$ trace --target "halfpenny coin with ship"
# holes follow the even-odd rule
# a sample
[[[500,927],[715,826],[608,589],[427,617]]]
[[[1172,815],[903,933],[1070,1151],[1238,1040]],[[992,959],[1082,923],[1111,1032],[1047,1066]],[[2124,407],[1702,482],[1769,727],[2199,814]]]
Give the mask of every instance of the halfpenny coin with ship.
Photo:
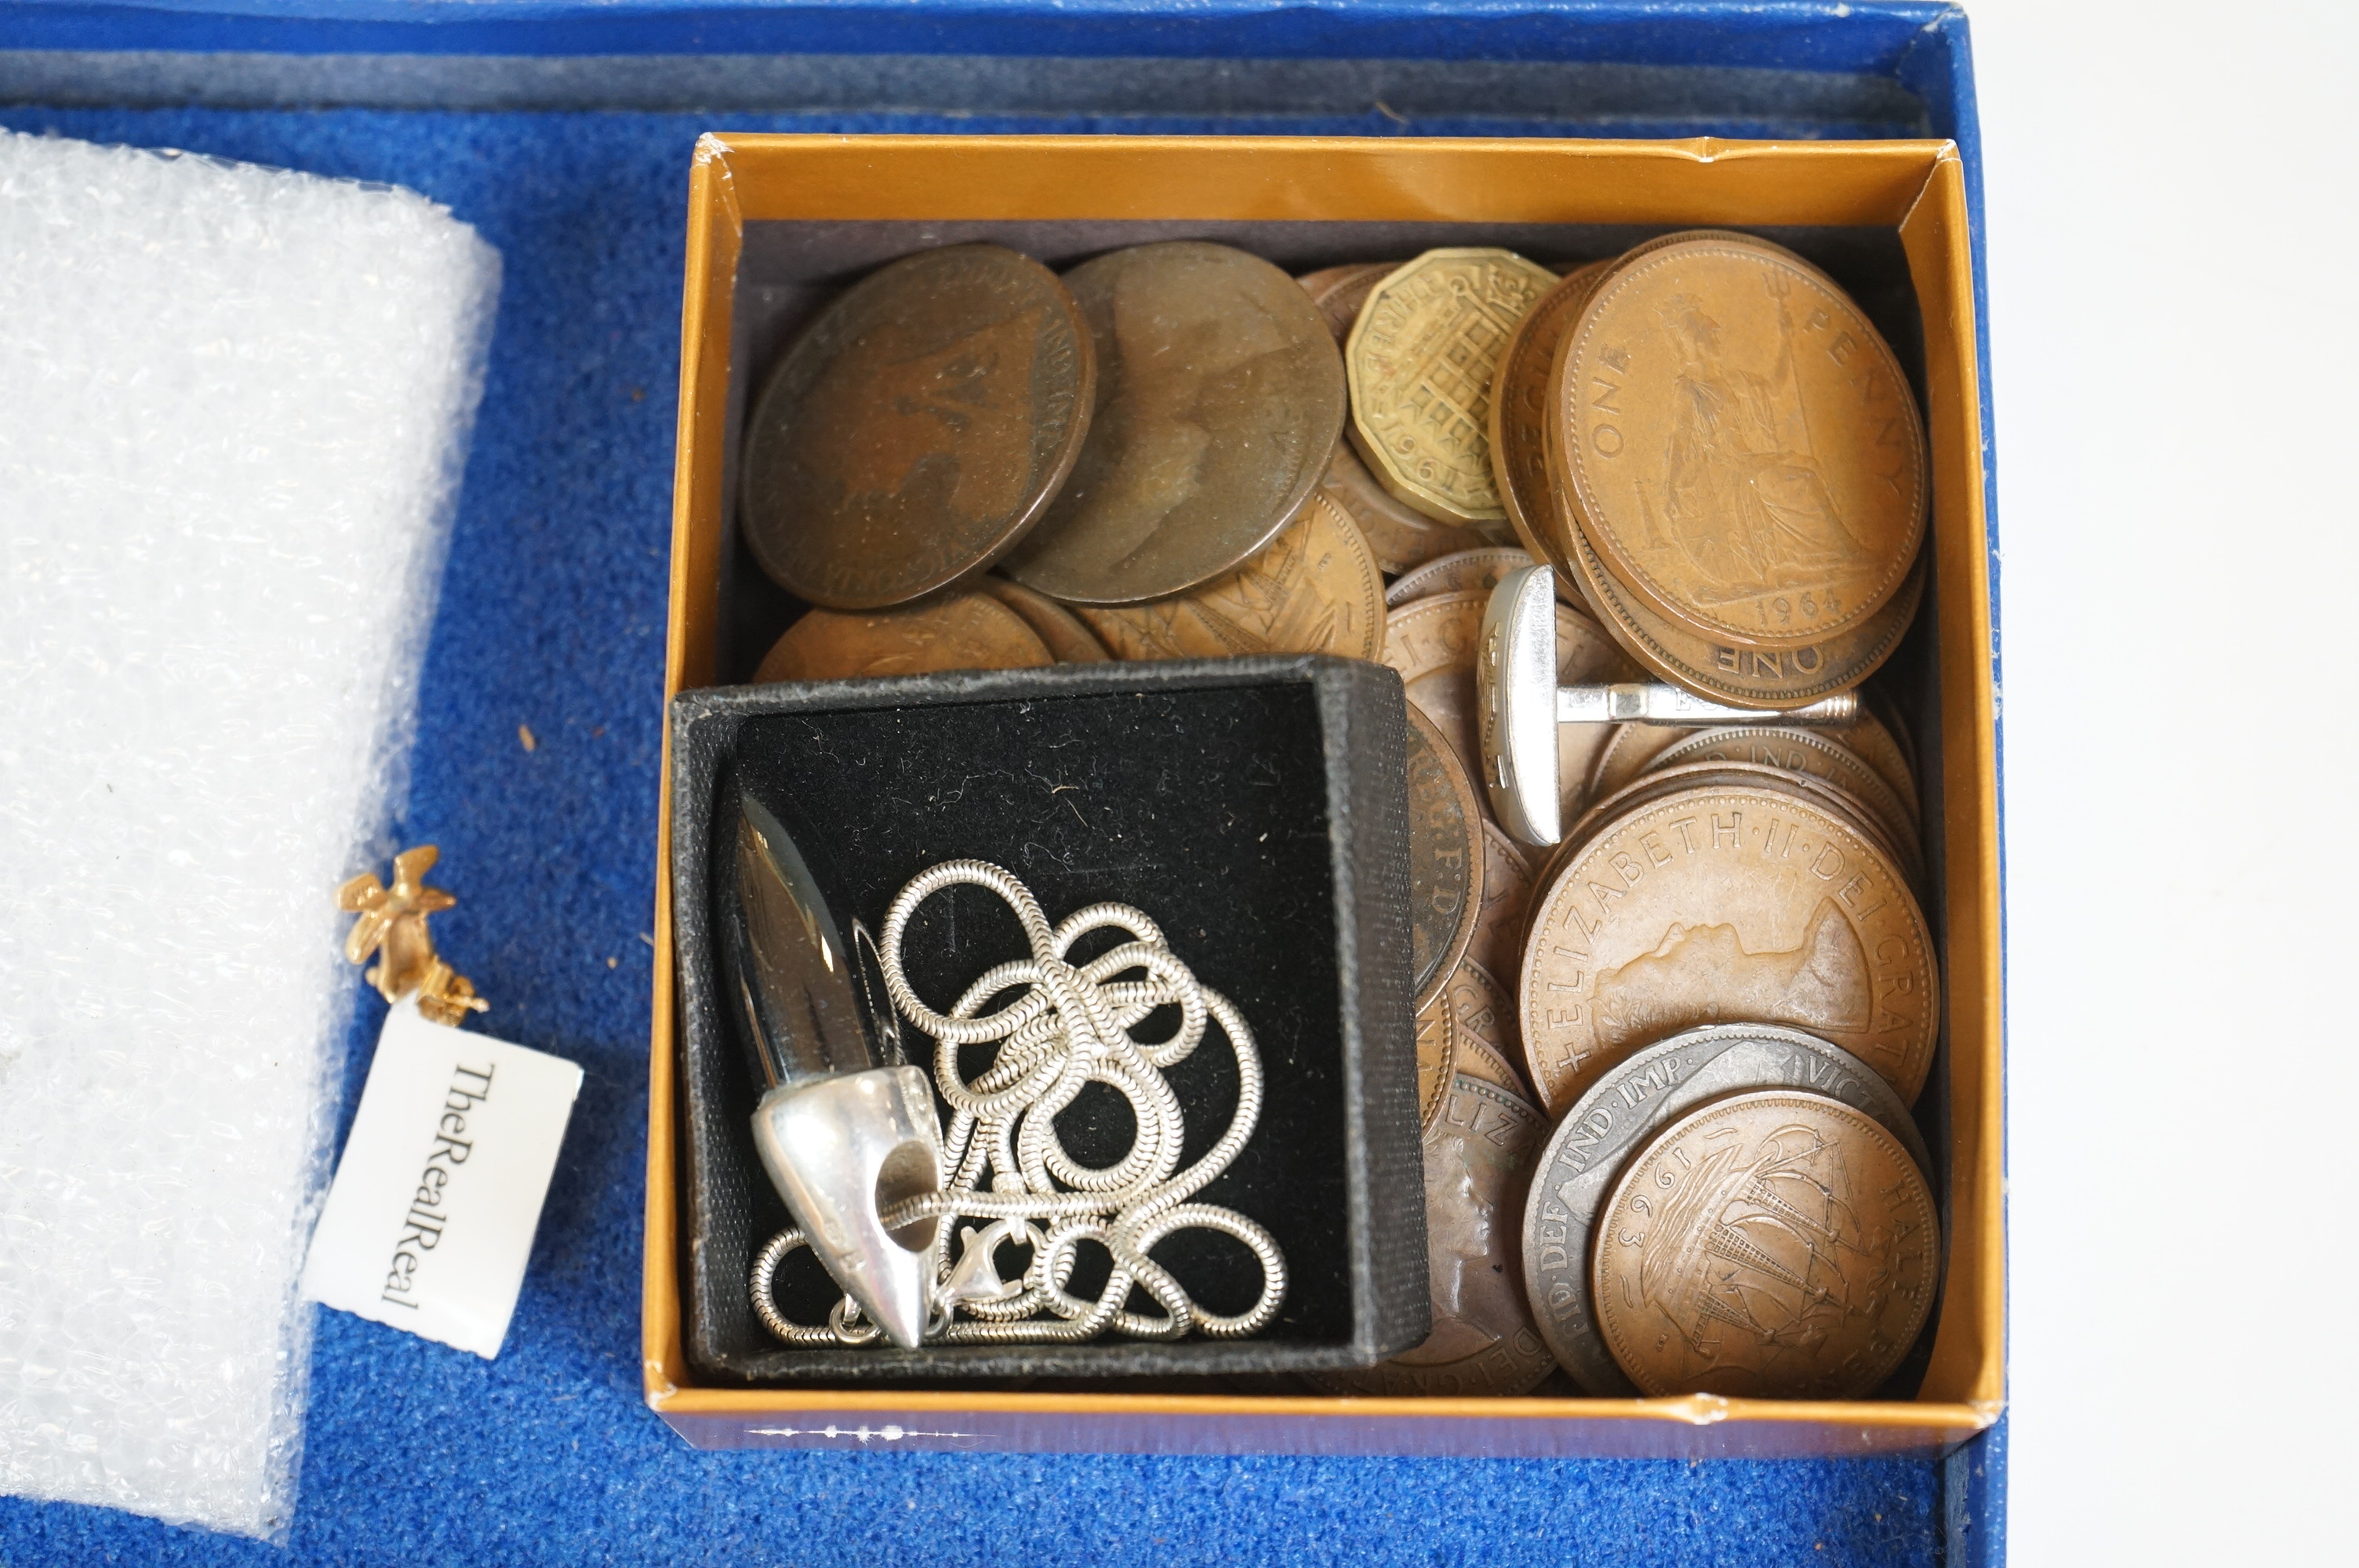
[[[1046,666],[1056,659],[1022,619],[987,594],[962,591],[919,604],[866,613],[811,610],[789,627],[766,656],[754,677],[756,682],[894,676],[962,669],[1002,669]]]
[[[1089,439],[1040,524],[1007,558],[1002,575],[1068,604],[1129,604],[1180,592],[1233,571],[1270,542],[1318,486],[1343,424],[1345,394],[1341,361],[1326,323],[1303,290],[1274,265],[1230,246],[1180,240],[1123,249],[1082,264],[1063,278],[1087,321],[1099,374]]]
[[[1766,246],[1713,236],[1656,246],[1616,264],[1567,335],[1554,384],[1553,437],[1583,532],[1614,579],[1655,612],[1706,640],[1767,649],[1804,648],[1864,626],[1902,589],[1923,541],[1928,490],[1927,446],[1912,393],[1884,339],[1838,285],[1799,257]]]
[[[1453,1077],[1445,1113],[1424,1141],[1432,1331],[1419,1346],[1370,1368],[1304,1374],[1328,1393],[1369,1397],[1436,1396],[1510,1398],[1530,1392],[1555,1368],[1526,1305],[1517,1256],[1524,1195],[1533,1157],[1548,1130],[1540,1112],[1514,1093],[1461,1072]]]
[[[1470,781],[1438,730],[1413,707],[1406,708],[1413,992],[1419,1005],[1443,990],[1471,940],[1482,895],[1482,812]]]
[[[1576,849],[1560,859],[1531,914],[1517,995],[1527,1056],[1558,1101],[1582,1093],[1604,1072],[1639,1048],[1688,1028],[1735,1021],[1785,1023],[1830,1040],[1869,1064],[1913,1104],[1929,1071],[1939,1023],[1939,981],[1930,935],[1916,900],[1896,862],[1847,813],[1764,780],[1761,784],[1695,784],[1645,797],[1597,824]]]
[[[1593,1228],[1608,1188],[1627,1160],[1660,1130],[1698,1107],[1739,1092],[1788,1087],[1827,1096],[1864,1112],[1901,1141],[1922,1169],[1930,1169],[1924,1141],[1908,1110],[1879,1076],[1839,1048],[1801,1032],[1767,1025],[1735,1024],[1689,1031],[1642,1051],[1614,1068],[1569,1108],[1549,1109],[1557,1124],[1538,1162],[1525,1212],[1522,1259],[1527,1296],[1542,1335],[1560,1365],[1589,1392],[1603,1397],[1627,1396],[1636,1391],[1614,1360],[1597,1328],[1589,1270]]]
[[[1095,384],[1093,346],[1077,304],[1058,278],[1037,262],[996,244],[964,244],[922,252],[881,267],[828,305],[794,341],[756,397],[745,430],[741,508],[745,543],[764,571],[811,604],[841,610],[875,609],[914,600],[960,581],[997,559],[1038,523],[1078,458],[1091,418]]]
[[[1313,495],[1300,515],[1271,545],[1238,571],[1181,595],[1151,603],[1109,607],[1080,606],[1073,612],[1118,659],[1142,660],[1281,653],[1325,653],[1373,661],[1382,653],[1386,633],[1382,577],[1364,540],[1342,512],[1321,495]]]
[[[1509,251],[1492,249],[1441,249],[1426,253],[1382,279],[1365,300],[1345,347],[1354,444],[1382,484],[1407,503],[1440,521],[1471,524],[1506,519],[1494,480],[1489,452],[1489,399],[1499,354],[1530,307],[1558,283],[1555,274]]]
[[[1774,1090],[1736,1095],[1694,1110],[1660,1131],[1618,1176],[1602,1210],[1591,1258],[1591,1281],[1600,1331],[1616,1363],[1644,1394],[1831,1400],[1859,1398],[1875,1390],[1908,1354],[1932,1310],[1940,1271],[1939,1225],[1926,1180],[1901,1143],[1868,1115],[1823,1095]]]

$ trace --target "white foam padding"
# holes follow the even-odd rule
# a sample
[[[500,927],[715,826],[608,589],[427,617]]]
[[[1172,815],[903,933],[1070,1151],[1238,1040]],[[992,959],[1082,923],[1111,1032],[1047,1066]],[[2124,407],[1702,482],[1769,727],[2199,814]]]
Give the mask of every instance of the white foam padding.
[[[498,254],[445,210],[411,192],[217,161],[0,133],[0,1492],[100,1504],[266,1538],[283,1533],[293,1510],[311,1319],[295,1287],[325,1167],[341,1042],[354,989],[332,892],[374,851],[406,739],[498,287]]]

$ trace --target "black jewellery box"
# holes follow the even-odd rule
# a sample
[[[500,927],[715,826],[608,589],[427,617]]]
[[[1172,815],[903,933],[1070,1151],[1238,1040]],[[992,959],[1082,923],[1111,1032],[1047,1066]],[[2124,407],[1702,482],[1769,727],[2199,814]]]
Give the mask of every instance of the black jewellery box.
[[[1404,698],[1398,676],[1384,666],[1321,655],[1055,667],[697,690],[671,706],[671,858],[679,991],[686,1355],[707,1376],[740,1383],[1270,1373],[1365,1366],[1421,1342],[1430,1320],[1409,973]],[[842,921],[878,930],[896,892],[929,866],[967,857],[999,864],[1031,889],[1051,923],[1090,903],[1114,900],[1143,910],[1201,983],[1231,999],[1253,1030],[1266,1084],[1257,1128],[1236,1160],[1191,1200],[1232,1208],[1268,1228],[1285,1254],[1289,1289],[1277,1319],[1251,1339],[1149,1341],[1107,1335],[1085,1343],[800,1347],[776,1340],[755,1314],[747,1283],[755,1255],[792,1220],[756,1157],[750,1122],[760,1091],[737,1010],[724,1007],[715,936],[716,828],[732,826],[742,788],[826,860]],[[902,950],[912,987],[942,1010],[989,968],[1029,954],[1013,914],[988,890],[962,885],[934,893],[911,920]],[[1240,1242],[1204,1231],[1180,1231],[1152,1251],[1208,1311],[1244,1312],[1260,1290],[1259,1264]],[[1234,1056],[1211,1037],[1167,1074],[1187,1119],[1182,1163],[1195,1161],[1228,1127],[1239,1089]],[[1057,1119],[1060,1136],[1078,1160],[1109,1162],[1128,1149],[1136,1127],[1126,1103],[1095,1083]],[[840,1293],[807,1251],[780,1267],[775,1299],[790,1319],[820,1325]],[[1106,1254],[1084,1242],[1069,1290],[1092,1298],[1105,1277]],[[903,1025],[913,1064],[931,1070],[933,1043]]]

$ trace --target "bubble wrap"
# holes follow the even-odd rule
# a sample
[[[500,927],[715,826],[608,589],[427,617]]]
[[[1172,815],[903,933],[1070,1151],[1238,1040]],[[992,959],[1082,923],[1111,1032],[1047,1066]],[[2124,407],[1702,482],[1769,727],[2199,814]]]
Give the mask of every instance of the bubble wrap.
[[[0,133],[0,1490],[112,1506],[266,1538],[282,1534],[293,1509],[310,1322],[295,1284],[325,1170],[335,1054],[356,984],[341,959],[333,887],[375,855],[408,730],[498,286],[498,254],[444,210],[409,192],[203,159]]]

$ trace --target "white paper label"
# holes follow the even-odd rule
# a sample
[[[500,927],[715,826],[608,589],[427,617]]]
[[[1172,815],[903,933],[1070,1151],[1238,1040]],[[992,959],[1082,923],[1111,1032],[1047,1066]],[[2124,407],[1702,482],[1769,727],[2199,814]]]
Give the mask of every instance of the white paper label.
[[[518,1296],[548,1185],[583,1073],[571,1062],[478,1033],[432,1023],[417,1013],[414,999],[394,1006],[385,1022],[354,1120],[308,1255],[303,1281],[305,1298],[492,1358],[501,1346]]]

